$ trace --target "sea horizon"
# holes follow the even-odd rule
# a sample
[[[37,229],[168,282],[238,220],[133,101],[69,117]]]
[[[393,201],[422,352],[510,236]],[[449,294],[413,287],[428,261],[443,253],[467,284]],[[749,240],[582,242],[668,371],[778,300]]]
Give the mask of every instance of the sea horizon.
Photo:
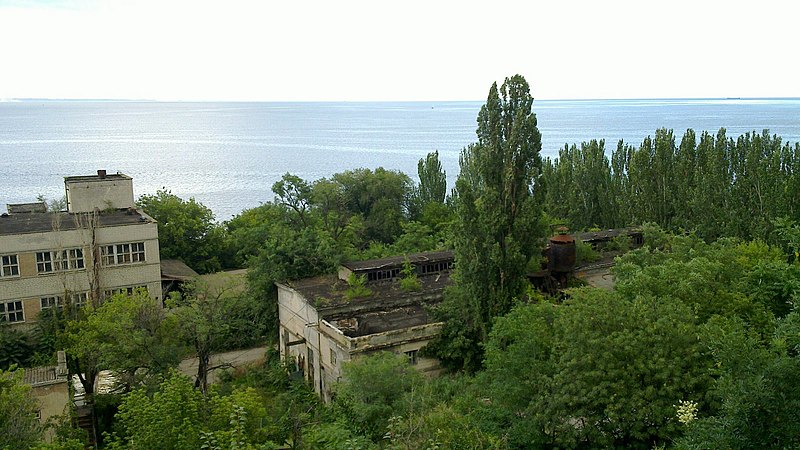
[[[150,194],[163,187],[186,199],[191,197],[211,208],[220,221],[274,198],[271,185],[287,172],[311,182],[346,170],[381,167],[400,171],[417,180],[416,163],[429,152],[438,151],[451,188],[454,184],[461,150],[476,140],[476,117],[484,101],[327,101],[319,102],[82,100],[31,100],[0,103],[0,204],[33,201],[40,194],[48,198],[62,198],[64,176],[93,174],[98,168],[133,176],[136,196]],[[658,128],[673,129],[678,141],[687,128],[715,133],[723,126],[730,137],[768,129],[790,143],[800,142],[800,98],[712,98],[535,100],[533,107],[542,137],[542,157],[555,158],[563,146],[604,139],[608,155],[620,140],[638,147],[646,136],[652,136]]]

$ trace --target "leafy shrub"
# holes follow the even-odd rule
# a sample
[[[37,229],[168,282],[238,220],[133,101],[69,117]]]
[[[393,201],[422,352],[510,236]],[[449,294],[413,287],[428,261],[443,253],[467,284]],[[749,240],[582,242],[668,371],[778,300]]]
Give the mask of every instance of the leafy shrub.
[[[365,286],[366,282],[366,275],[357,276],[355,273],[351,273],[347,281],[349,287],[348,288],[345,293],[345,297],[349,300],[366,297],[371,295],[372,291]]]

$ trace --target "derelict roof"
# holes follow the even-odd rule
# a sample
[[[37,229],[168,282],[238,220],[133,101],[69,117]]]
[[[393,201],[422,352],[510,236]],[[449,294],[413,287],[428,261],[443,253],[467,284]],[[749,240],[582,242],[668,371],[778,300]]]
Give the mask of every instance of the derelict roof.
[[[98,175],[74,176],[64,177],[65,183],[70,182],[86,182],[95,181],[118,180],[131,180],[131,177],[120,173],[114,174],[107,174],[102,177]]]
[[[76,214],[64,212],[56,212],[52,213],[40,213],[6,214],[0,216],[0,235],[6,235],[50,232],[56,230],[71,230],[79,228],[79,220],[90,220],[90,217],[82,213]],[[139,210],[131,208],[108,211],[101,211],[99,215],[99,227],[107,227],[145,223],[156,223],[153,219]]]
[[[412,304],[391,309],[378,311],[373,311],[357,314],[353,314],[352,318],[356,319],[357,328],[348,328],[339,323],[337,320],[332,320],[332,324],[341,330],[348,337],[357,337],[418,326],[432,323],[424,307],[416,304]]]
[[[398,256],[360,261],[354,261],[342,263],[342,266],[353,271],[374,270],[389,267],[397,267],[402,266],[407,257],[411,264],[419,264],[429,262],[436,262],[450,260],[454,258],[453,251],[447,251],[416,253],[403,256]]]
[[[198,276],[197,272],[196,272],[182,261],[174,259],[162,259],[160,262],[162,279],[166,279],[182,281],[188,281]]]
[[[367,297],[348,300],[346,295],[349,285],[335,275],[326,275],[286,282],[282,284],[298,292],[305,298],[307,302],[313,305],[326,317],[342,314],[345,310],[368,309],[381,309],[391,303],[419,301],[434,302],[441,300],[441,296],[444,289],[449,284],[450,275],[447,271],[442,273],[417,277],[421,284],[421,290],[408,292],[401,289],[399,281],[385,281],[365,284],[373,292]]]
[[[51,366],[49,367],[42,367],[28,368],[24,369],[24,377],[23,379],[26,384],[33,386],[58,383],[59,382],[67,382],[67,375],[61,376],[57,373],[57,366]]]

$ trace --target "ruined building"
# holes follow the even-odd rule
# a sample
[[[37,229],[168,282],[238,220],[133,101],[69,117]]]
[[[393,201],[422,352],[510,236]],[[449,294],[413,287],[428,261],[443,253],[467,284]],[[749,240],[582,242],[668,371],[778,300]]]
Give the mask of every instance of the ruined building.
[[[280,327],[280,350],[283,358],[305,377],[323,399],[330,400],[330,387],[342,376],[342,363],[374,352],[387,351],[405,355],[411,364],[424,373],[435,374],[440,370],[438,360],[420,356],[420,349],[439,333],[442,324],[430,320],[426,307],[441,301],[444,288],[448,285],[453,264],[452,251],[420,253],[404,256],[346,263],[340,267],[338,275],[328,275],[277,284]],[[416,278],[417,283],[400,283],[405,278]],[[355,278],[360,278],[363,283],[353,283]]]

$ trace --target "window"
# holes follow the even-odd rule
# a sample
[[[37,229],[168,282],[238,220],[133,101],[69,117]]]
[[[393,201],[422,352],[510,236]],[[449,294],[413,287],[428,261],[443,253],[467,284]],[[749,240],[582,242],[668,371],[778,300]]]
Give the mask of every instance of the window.
[[[19,276],[19,269],[18,258],[16,254],[12,255],[4,255],[0,256],[0,277],[15,277]]]
[[[336,352],[331,347],[330,352],[330,360],[331,364],[336,365],[337,361]]]
[[[416,365],[418,362],[418,350],[414,350],[410,351],[404,352],[407,357],[410,365]]]
[[[69,295],[70,300],[73,307],[82,307],[86,305],[88,297],[88,295],[85,291],[81,293],[74,293]]]
[[[143,241],[142,242],[129,243],[109,245],[105,245],[101,247],[101,260],[103,265],[115,265],[136,263],[145,261],[145,249]]]
[[[427,264],[421,266],[421,272],[423,275],[426,274],[437,273],[451,270],[453,263],[450,261],[442,261],[444,262],[439,262]]]
[[[42,310],[47,309],[54,307],[58,307],[59,308],[63,307],[63,298],[59,296],[51,296],[47,297],[40,297],[40,304]]]
[[[13,301],[0,302],[0,323],[9,323],[24,322],[24,316],[22,302],[21,300],[11,300]]]
[[[372,271],[367,273],[367,281],[373,281],[388,280],[398,278],[400,274],[401,268],[396,268],[394,269]]]
[[[40,302],[42,310],[54,307],[61,309],[64,305],[64,297],[60,296],[48,296],[46,297],[41,297]],[[88,296],[88,292],[81,292],[79,293],[74,293],[68,294],[67,298],[69,299],[70,306],[79,308],[84,306],[87,302]]]
[[[140,285],[138,286],[133,286],[123,287],[105,290],[103,296],[104,298],[108,298],[115,295],[120,294],[127,295],[129,296],[134,294],[137,290],[141,290],[147,293],[147,287],[144,285]]]
[[[73,248],[60,251],[40,252],[36,252],[37,270],[38,273],[48,273],[62,271],[83,269],[85,267],[84,263],[83,250],[79,248]]]

